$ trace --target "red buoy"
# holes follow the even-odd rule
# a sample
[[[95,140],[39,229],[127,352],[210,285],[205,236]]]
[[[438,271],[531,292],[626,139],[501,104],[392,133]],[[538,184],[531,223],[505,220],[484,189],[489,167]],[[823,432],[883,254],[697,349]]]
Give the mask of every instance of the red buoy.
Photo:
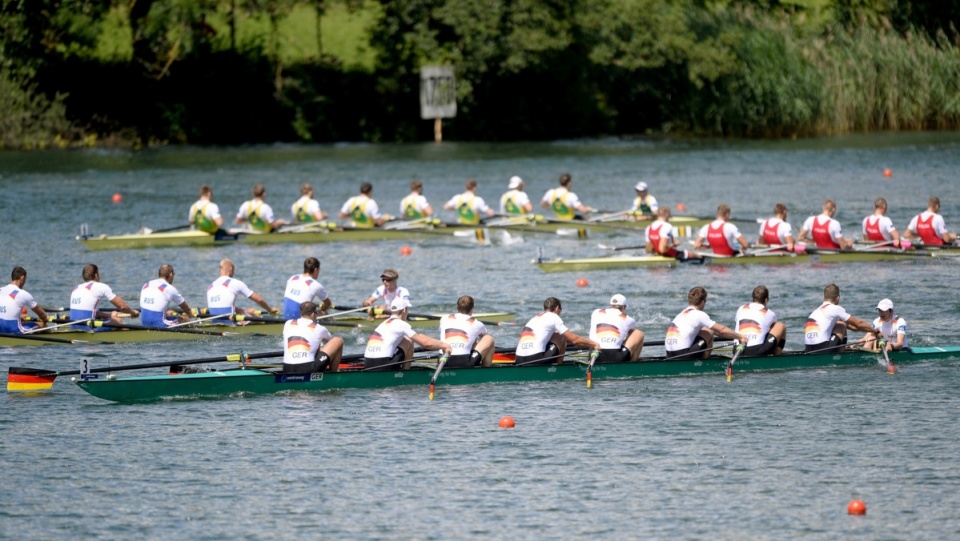
[[[119,193],[114,193],[112,197],[112,202],[114,203],[118,203],[122,202],[122,195]]]
[[[686,205],[683,203],[677,203],[676,206],[676,210],[681,212],[686,210]]]
[[[584,278],[580,278],[576,283],[577,287],[585,287],[589,285],[589,284],[588,280]]]
[[[411,247],[405,245],[405,246],[401,247],[400,252],[402,256],[407,256],[411,255],[412,251]]]
[[[890,177],[892,176],[892,172],[891,169],[887,168],[883,170],[883,175],[886,177]]]
[[[858,499],[852,499],[848,505],[848,513],[851,515],[866,515],[866,505],[862,500]]]
[[[515,422],[513,418],[509,416],[505,416],[500,419],[499,424],[499,428],[515,428]]]

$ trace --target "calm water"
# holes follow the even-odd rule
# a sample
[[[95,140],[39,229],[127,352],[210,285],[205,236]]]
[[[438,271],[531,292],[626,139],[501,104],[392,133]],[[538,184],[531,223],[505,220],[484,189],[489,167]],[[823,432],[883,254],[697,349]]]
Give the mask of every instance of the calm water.
[[[728,384],[723,377],[600,382],[589,393],[581,383],[438,388],[437,400],[429,402],[425,387],[118,406],[90,397],[62,378],[46,395],[0,395],[1,538],[227,539],[338,536],[349,539],[565,538],[642,539],[942,539],[960,536],[957,403],[960,361],[902,366],[895,377],[875,367],[740,376]],[[540,248],[547,257],[599,256],[597,244],[638,245],[638,236],[619,234],[580,241],[539,234],[498,238],[487,248],[452,239],[355,244],[236,246],[202,250],[88,251],[73,239],[83,222],[95,233],[117,233],[182,224],[200,184],[210,183],[228,220],[258,181],[267,185],[267,201],[284,216],[303,182],[313,183],[323,209],[332,213],[367,180],[383,210],[395,214],[411,178],[421,178],[436,209],[474,177],[487,203],[495,203],[511,175],[522,175],[534,200],[568,171],[581,198],[596,208],[623,209],[637,180],[646,180],[663,205],[686,204],[688,214],[711,215],[720,202],[730,203],[746,237],[757,236],[756,216],[766,216],[776,201],[787,202],[794,229],[828,197],[836,199],[846,235],[853,234],[878,195],[888,198],[891,216],[900,229],[937,194],[949,228],[960,229],[960,134],[906,134],[795,142],[665,142],[579,141],[548,144],[283,147],[0,155],[0,185],[4,190],[0,272],[21,264],[30,274],[26,288],[44,305],[64,305],[84,263],[96,262],[113,290],[131,302],[163,262],[176,266],[176,284],[192,305],[201,305],[221,257],[234,259],[238,277],[276,304],[286,281],[313,254],[323,261],[321,280],[338,304],[355,305],[371,292],[383,267],[397,267],[418,311],[449,310],[460,294],[473,294],[481,311],[509,310],[525,321],[549,294],[564,300],[564,321],[585,334],[590,312],[619,291],[649,338],[658,341],[693,285],[709,288],[708,312],[725,325],[759,282],[772,289],[771,306],[788,325],[788,348],[800,347],[800,327],[830,281],[840,284],[846,309],[866,319],[881,297],[890,297],[908,322],[913,345],[955,344],[958,301],[954,288],[959,262],[875,264],[722,269],[707,267],[544,275],[530,263]],[[278,349],[280,339],[247,338],[190,343],[0,349],[0,371],[12,365],[72,369],[84,357],[101,366]],[[500,346],[516,344],[517,327],[491,328]],[[867,501],[867,517],[849,517],[845,505],[855,496]],[[366,335],[346,334],[348,353],[360,353]],[[499,430],[496,421],[508,413],[518,421],[516,430]]]

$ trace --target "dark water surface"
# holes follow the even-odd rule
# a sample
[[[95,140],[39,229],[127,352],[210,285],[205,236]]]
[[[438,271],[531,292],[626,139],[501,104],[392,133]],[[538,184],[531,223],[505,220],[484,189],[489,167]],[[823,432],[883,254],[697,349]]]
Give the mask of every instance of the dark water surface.
[[[582,382],[443,388],[430,403],[426,387],[119,405],[94,399],[62,377],[48,394],[0,396],[0,539],[251,539],[335,536],[346,539],[946,539],[960,537],[957,410],[960,361],[902,366],[895,377],[876,367],[721,377],[599,382],[588,392]],[[313,184],[323,209],[332,213],[367,180],[383,210],[395,214],[412,178],[420,178],[435,209],[476,177],[481,196],[494,206],[511,175],[522,175],[534,201],[568,171],[582,200],[597,208],[624,209],[638,180],[645,180],[663,205],[686,204],[687,214],[712,215],[718,203],[729,203],[747,238],[757,237],[756,217],[767,215],[775,202],[787,202],[795,232],[828,196],[836,199],[846,235],[856,234],[878,195],[890,201],[890,215],[900,230],[938,194],[949,229],[960,229],[960,134],[921,133],[787,142],[570,141],[546,144],[355,145],[0,154],[3,220],[0,273],[20,264],[30,272],[26,288],[44,305],[65,305],[85,263],[95,262],[114,291],[136,304],[140,287],[165,262],[176,266],[176,285],[192,305],[201,305],[222,257],[234,259],[238,277],[276,305],[287,279],[312,254],[324,262],[320,280],[340,305],[356,305],[374,289],[383,267],[396,266],[418,312],[451,310],[458,295],[472,294],[480,311],[513,311],[521,322],[535,314],[548,294],[564,300],[563,320],[577,332],[586,334],[590,311],[620,292],[651,341],[659,339],[695,284],[710,290],[707,312],[726,326],[757,283],[771,288],[771,306],[787,324],[790,350],[802,344],[801,327],[829,282],[841,285],[843,305],[853,314],[871,319],[878,299],[889,296],[907,320],[913,345],[958,345],[957,261],[735,268],[690,267],[546,275],[530,263],[541,247],[548,258],[602,255],[596,244],[635,245],[643,239],[621,232],[585,240],[525,234],[480,247],[463,240],[430,239],[401,242],[90,252],[73,239],[84,222],[95,233],[118,233],[183,224],[200,184],[210,183],[228,221],[258,181],[267,185],[267,201],[284,217],[305,181]],[[102,366],[279,349],[279,338],[246,337],[162,344],[56,346],[0,349],[0,371],[14,365],[74,370],[82,357]],[[516,344],[518,327],[491,328],[499,346]],[[866,517],[848,517],[845,506],[854,497],[867,501]],[[347,353],[360,353],[366,334],[346,333]],[[518,420],[514,431],[496,428],[503,414]]]

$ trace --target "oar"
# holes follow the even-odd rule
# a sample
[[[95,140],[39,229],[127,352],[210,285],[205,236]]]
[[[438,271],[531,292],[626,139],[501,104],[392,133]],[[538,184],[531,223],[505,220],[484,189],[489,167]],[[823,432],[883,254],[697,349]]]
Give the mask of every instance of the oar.
[[[51,388],[56,377],[61,376],[77,375],[84,373],[79,370],[59,371],[18,367],[10,367],[8,371],[7,391],[31,391],[42,390]],[[282,351],[248,354],[243,353],[229,354],[225,356],[179,361],[171,361],[99,368],[88,370],[87,373],[97,373],[144,369],[152,368],[221,362],[233,362],[284,356]]]
[[[157,230],[150,230],[150,234],[162,233],[180,230],[185,229],[191,227],[191,224],[186,224],[184,225],[180,225],[172,227],[165,228]]]
[[[619,247],[607,245],[602,243],[597,245],[600,249],[614,251],[634,250],[641,249],[645,249],[647,245],[625,246]]]
[[[242,314],[233,314],[229,316],[230,321],[240,322],[275,323],[285,323],[287,320],[277,317],[272,317],[250,316]],[[320,323],[327,327],[340,327],[357,328],[361,327],[361,324],[329,322]]]
[[[369,310],[372,306],[366,307],[353,307],[349,308],[345,307],[341,308],[336,308],[337,310],[341,310],[336,313],[319,316],[315,319],[321,320],[319,319],[333,318],[345,314],[359,312]],[[333,307],[330,308],[333,309]]]
[[[83,319],[40,328],[35,328],[24,332],[25,335],[37,333],[43,331],[55,329],[61,327],[77,324],[84,324],[94,319],[93,317],[89,318]]]
[[[65,312],[69,310],[69,308],[61,307],[56,307],[40,306],[41,309],[46,312]]]
[[[589,363],[587,367],[586,376],[586,385],[588,389],[592,389],[592,373],[593,367],[600,354],[600,350],[595,349],[590,352],[589,359]]]
[[[741,344],[737,344],[734,349],[734,353],[727,365],[726,372],[727,381],[729,382],[732,381],[733,366],[736,361],[741,354],[745,349],[745,345]]]
[[[586,226],[608,228],[606,229],[619,230],[636,234],[640,228],[632,227],[634,228],[586,220],[567,220],[554,218],[550,218],[540,215],[536,215],[536,219],[539,221],[544,221],[548,223],[552,223],[569,225],[572,227],[582,227]]]
[[[408,319],[414,318],[439,321],[445,316],[430,314],[416,314],[408,313]],[[491,321],[477,320],[485,325],[498,326],[516,326],[520,324],[512,321],[501,322],[503,321]]]
[[[32,335],[8,333],[0,333],[0,338],[9,338],[26,340],[42,342],[53,343],[74,344],[89,343],[89,341],[76,339],[72,339],[58,338],[50,336],[38,335]],[[112,342],[98,342],[99,343],[112,344]]]
[[[886,346],[887,346],[887,340],[883,338],[878,339],[878,344],[883,353],[883,356],[887,365],[887,373],[892,375],[896,373],[896,369],[894,365],[890,359]]]
[[[220,314],[194,320],[188,320],[188,321],[167,326],[166,329],[174,329],[189,325],[196,324],[216,319],[229,319],[229,314]]]
[[[448,359],[448,355],[444,354],[439,357],[438,365],[431,379],[429,386],[429,400],[433,400],[435,393],[435,383],[439,375],[442,370]]]
[[[118,324],[107,321],[94,321],[87,324],[96,327],[104,327],[122,330],[141,330],[162,332],[194,334],[212,336],[228,336],[234,334],[230,332],[211,331],[198,329],[188,328],[158,327],[152,327],[139,325],[125,324]]]
[[[829,346],[814,350],[810,351],[805,351],[801,353],[808,354],[813,354],[820,353],[826,351],[834,350],[838,353],[840,352],[841,348],[846,347],[848,348],[852,346],[865,343],[868,339],[861,339],[861,340],[846,344],[842,344],[838,346]]]

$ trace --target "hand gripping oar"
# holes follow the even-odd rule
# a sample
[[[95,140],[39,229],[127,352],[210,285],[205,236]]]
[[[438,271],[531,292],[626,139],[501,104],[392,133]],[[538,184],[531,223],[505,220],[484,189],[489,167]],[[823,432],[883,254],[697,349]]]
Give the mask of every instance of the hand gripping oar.
[[[593,367],[600,354],[600,350],[596,349],[591,350],[589,357],[589,363],[587,367],[586,376],[586,385],[588,389],[592,389],[592,375]]]
[[[439,375],[446,363],[448,359],[448,355],[444,354],[439,357],[438,365],[431,379],[429,386],[429,400],[433,400],[435,393],[435,383]]]
[[[733,366],[736,361],[741,354],[745,349],[745,345],[741,344],[737,344],[734,349],[734,353],[727,365],[726,370],[726,376],[728,382],[732,381]]]
[[[896,374],[896,369],[894,365],[890,359],[887,349],[887,340],[883,338],[878,339],[878,345],[882,351],[884,359],[887,365],[887,373],[892,375]]]
[[[61,376],[77,375],[84,373],[79,370],[59,371],[19,367],[10,367],[8,371],[7,391],[31,391],[42,390],[51,388],[56,377]],[[243,353],[229,354],[225,356],[179,361],[171,361],[99,368],[88,370],[87,373],[98,373],[131,370],[221,362],[233,362],[264,358],[279,357],[283,355],[283,350],[273,352],[257,353],[247,355]]]

